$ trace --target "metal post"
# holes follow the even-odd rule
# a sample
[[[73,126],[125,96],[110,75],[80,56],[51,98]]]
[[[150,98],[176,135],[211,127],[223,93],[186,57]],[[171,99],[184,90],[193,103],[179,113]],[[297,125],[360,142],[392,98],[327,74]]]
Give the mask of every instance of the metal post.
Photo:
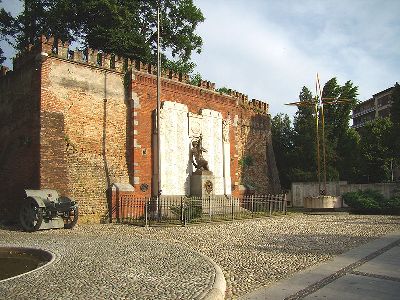
[[[149,226],[148,219],[148,206],[149,200],[145,199],[145,227],[147,228]]]
[[[268,200],[269,206],[269,216],[273,215],[272,214],[272,204],[271,206],[272,202],[271,204],[272,200],[272,196],[269,196],[269,202]]]
[[[287,194],[283,194],[283,198],[284,204],[283,202],[284,208],[284,213],[286,216],[287,212]]]
[[[116,222],[119,223],[120,223],[121,219],[120,221],[121,212],[122,208],[120,198],[119,200],[119,195],[118,190],[117,188],[115,195],[115,214]]]
[[[395,181],[394,180],[394,176],[393,165],[393,157],[391,160],[391,182]]]
[[[212,219],[212,212],[211,209],[212,211],[211,204],[211,196],[208,196],[209,208],[209,218],[211,223]]]
[[[181,197],[181,224],[184,226],[186,226],[185,210],[184,203],[183,204],[183,200],[184,202],[183,197]]]
[[[184,207],[184,212],[183,210],[184,216],[183,215],[184,221],[184,225],[186,228],[187,222],[187,216],[188,206],[186,204],[186,200],[185,198]]]
[[[157,214],[157,222],[160,222],[161,220],[161,198],[159,194],[158,194],[156,198],[156,200],[157,204],[156,202],[157,208],[156,206]]]
[[[234,220],[234,201],[232,196],[230,197],[231,201],[231,209],[232,207],[231,211],[232,215],[232,220]]]
[[[252,218],[254,218],[254,195],[252,195],[251,198],[251,204]]]

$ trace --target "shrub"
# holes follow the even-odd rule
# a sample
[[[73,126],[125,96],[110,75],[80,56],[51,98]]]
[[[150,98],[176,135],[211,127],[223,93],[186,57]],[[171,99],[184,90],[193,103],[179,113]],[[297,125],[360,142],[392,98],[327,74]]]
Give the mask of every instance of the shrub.
[[[239,161],[239,165],[243,167],[248,167],[253,165],[253,160],[252,156],[248,155],[247,156],[243,156]]]
[[[356,213],[377,214],[381,213],[381,208],[380,203],[383,199],[383,195],[382,195],[375,191],[368,190],[366,191],[361,191],[345,193],[342,197],[344,202]]]
[[[395,194],[394,196],[389,199],[385,198],[383,195],[376,191],[368,190],[364,191],[351,192],[343,194],[343,200],[355,213],[374,214],[391,214],[400,215],[400,195]]]
[[[202,208],[201,204],[197,203],[196,202],[189,199],[185,202],[184,210],[184,214],[186,218],[186,220],[190,220],[194,219],[199,218],[202,216]],[[182,209],[181,205],[172,205],[174,206],[170,206],[170,209],[173,214],[183,222],[182,217],[181,213],[182,213],[181,209]]]
[[[382,206],[382,212],[386,214],[389,214],[400,215],[400,196],[398,195],[396,196],[394,196],[389,199],[385,199]]]
[[[202,214],[202,206],[197,203],[193,202],[189,202],[185,210],[186,216],[187,219],[190,220],[194,219],[201,218]]]

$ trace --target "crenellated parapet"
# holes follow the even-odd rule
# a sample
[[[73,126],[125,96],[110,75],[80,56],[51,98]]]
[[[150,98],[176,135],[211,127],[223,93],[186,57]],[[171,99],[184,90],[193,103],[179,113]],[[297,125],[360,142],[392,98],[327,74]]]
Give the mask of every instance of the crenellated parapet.
[[[269,111],[269,104],[263,101],[255,99],[252,99],[249,104],[254,110],[269,114],[268,113]]]
[[[249,108],[259,113],[266,114],[270,113],[269,112],[269,107],[268,103],[265,102],[260,100],[255,99],[249,100],[248,95],[239,92],[235,90],[229,89],[225,92],[222,92],[222,93],[230,96],[236,99],[238,105],[242,106],[246,108]]]
[[[41,36],[35,45],[29,45],[25,51],[18,53],[14,59],[14,70],[17,70],[26,65],[28,61],[40,62],[46,56],[53,56],[79,63],[97,67],[117,72],[125,72],[129,70],[153,75],[157,75],[157,67],[153,65],[129,58],[122,57],[117,55],[94,49],[88,48],[81,50],[77,49],[73,50],[68,42],[64,42],[51,36],[49,37]],[[249,100],[248,96],[235,90],[228,89],[227,92],[219,93],[236,100],[236,104],[245,108],[251,109],[258,113],[264,114],[268,114],[269,107],[267,103],[256,99]],[[173,81],[190,84],[190,79],[188,74],[178,73],[168,69],[162,69],[161,74],[162,77]],[[201,89],[216,93],[215,83],[205,80],[201,80],[197,86]],[[3,76],[9,71],[2,67],[0,76]]]

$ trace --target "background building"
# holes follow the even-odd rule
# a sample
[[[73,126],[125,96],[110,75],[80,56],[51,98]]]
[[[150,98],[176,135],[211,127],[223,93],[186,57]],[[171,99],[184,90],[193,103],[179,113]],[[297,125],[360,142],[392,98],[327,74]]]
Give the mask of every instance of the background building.
[[[353,111],[352,120],[353,118],[353,128],[358,129],[364,126],[368,122],[378,118],[390,117],[390,111],[392,100],[391,101],[393,87],[391,87],[378,93],[374,94],[372,98],[362,102],[357,105]]]

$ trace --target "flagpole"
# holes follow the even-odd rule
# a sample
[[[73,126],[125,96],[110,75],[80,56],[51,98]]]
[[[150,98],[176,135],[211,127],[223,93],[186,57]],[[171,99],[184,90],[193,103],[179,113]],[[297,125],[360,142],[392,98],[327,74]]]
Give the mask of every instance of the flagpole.
[[[157,198],[158,206],[157,204],[159,218],[160,216],[160,204],[161,188],[161,160],[160,129],[161,131],[160,124],[160,109],[161,79],[161,72],[160,49],[160,7],[158,3],[157,8],[157,144],[158,164],[157,193]]]

